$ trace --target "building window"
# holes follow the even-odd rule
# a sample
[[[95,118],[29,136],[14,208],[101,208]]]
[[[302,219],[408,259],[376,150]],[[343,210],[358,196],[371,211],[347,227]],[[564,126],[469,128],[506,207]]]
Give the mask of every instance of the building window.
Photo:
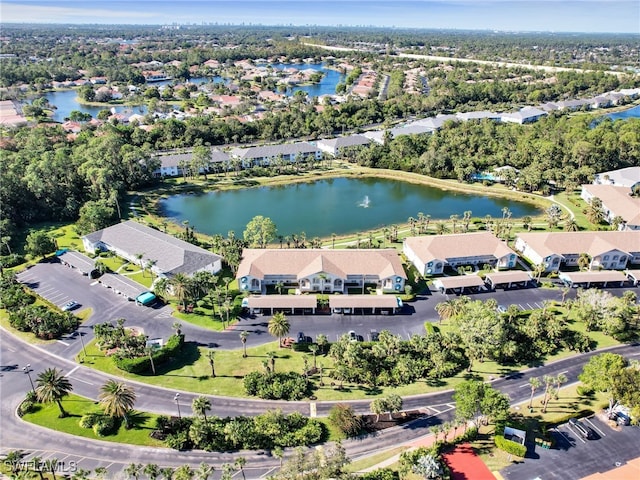
[[[620,262],[622,263],[626,262],[627,259],[626,256],[621,256],[620,258]]]
[[[609,260],[609,256],[607,255],[605,255],[603,260]]]
[[[437,263],[436,265],[436,269],[438,270],[442,269],[442,263]]]
[[[617,261],[619,257],[617,256],[619,255],[614,255],[612,260],[615,261]]]
[[[554,258],[552,263],[554,264],[552,265],[558,265],[559,263],[559,258],[555,257],[557,258]]]

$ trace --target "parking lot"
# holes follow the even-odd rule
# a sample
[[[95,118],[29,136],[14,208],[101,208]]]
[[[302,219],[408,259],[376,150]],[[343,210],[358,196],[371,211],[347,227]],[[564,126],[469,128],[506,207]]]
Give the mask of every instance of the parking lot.
[[[559,426],[551,431],[555,444],[553,448],[548,450],[538,446],[533,451],[531,445],[524,462],[512,465],[504,469],[500,472],[504,478],[510,480],[555,479],[576,480],[598,472],[605,472],[624,465],[640,455],[640,427],[624,426],[615,430],[595,416],[580,420],[584,425],[590,427],[596,434],[594,439],[590,440],[586,439],[577,431],[575,427],[567,423]]]

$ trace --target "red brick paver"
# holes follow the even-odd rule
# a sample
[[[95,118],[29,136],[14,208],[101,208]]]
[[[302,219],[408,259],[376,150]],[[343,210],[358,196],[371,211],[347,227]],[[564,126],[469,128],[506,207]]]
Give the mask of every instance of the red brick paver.
[[[447,464],[452,474],[452,480],[495,480],[495,477],[484,463],[477,455],[472,447],[467,443],[456,446],[454,450],[443,455],[444,460]]]

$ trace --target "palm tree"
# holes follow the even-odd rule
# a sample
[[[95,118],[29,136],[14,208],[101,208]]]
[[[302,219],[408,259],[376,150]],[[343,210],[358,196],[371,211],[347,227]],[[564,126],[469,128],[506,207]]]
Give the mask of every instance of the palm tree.
[[[211,409],[211,404],[210,400],[206,397],[202,396],[197,396],[199,397],[194,398],[192,402],[192,409],[194,413],[199,416],[202,416],[206,425],[208,422],[206,412]]]
[[[327,336],[324,334],[318,334],[316,337],[316,342],[322,354],[324,354],[326,345],[329,343],[328,340]]]
[[[576,218],[568,218],[565,223],[564,228],[565,231],[570,232],[575,232],[579,230],[579,227],[575,219]]]
[[[99,402],[104,410],[105,414],[115,418],[124,418],[126,429],[130,428],[128,413],[132,410],[135,403],[136,397],[134,390],[125,384],[114,380],[108,380],[101,388],[101,392],[99,395]]]
[[[591,262],[591,257],[586,253],[581,253],[578,258],[577,263],[580,269],[583,270],[587,270]]]
[[[140,475],[142,471],[142,464],[130,463],[125,469],[125,473],[129,476],[135,478],[133,479],[137,480]]]
[[[273,456],[279,459],[280,464],[280,468],[282,468],[283,459],[284,455],[284,451],[282,447],[276,446],[273,450],[272,452]]]
[[[246,347],[247,339],[249,335],[249,332],[245,330],[242,330],[239,335],[243,346],[243,358],[247,358]]]
[[[149,346],[145,348],[145,353],[147,353],[149,357],[150,363],[152,370],[153,375],[157,374],[156,373],[155,366],[153,358],[153,354],[154,348],[150,346]]]
[[[172,480],[174,475],[174,469],[170,467],[165,467],[160,470],[161,475],[164,480]]]
[[[181,272],[177,273],[171,278],[170,283],[172,287],[174,296],[175,296],[178,302],[182,304],[183,308],[186,308],[186,301],[188,296],[188,292],[190,280],[185,274]]]
[[[38,375],[36,382],[37,386],[35,390],[38,401],[42,403],[56,403],[60,411],[60,418],[66,417],[67,413],[62,406],[61,399],[68,395],[72,388],[70,381],[63,375],[61,371],[55,368],[49,368]]]
[[[208,480],[208,479],[213,473],[215,469],[214,467],[206,463],[202,462],[201,462],[198,469],[194,472],[199,480]]]
[[[316,344],[312,344],[310,345],[309,346],[309,351],[312,353],[313,357],[313,364],[315,370],[317,366],[316,359],[317,358],[316,356],[319,349],[319,346]]]
[[[148,464],[143,468],[143,473],[147,476],[149,480],[156,480],[160,474],[160,469],[158,465],[156,464]]]
[[[441,322],[443,320],[447,320],[455,316],[458,312],[457,303],[455,299],[450,299],[443,302],[438,303],[435,308],[435,309],[439,316]]]
[[[279,339],[279,346],[282,347],[282,337],[288,335],[290,328],[290,324],[286,316],[281,312],[276,312],[272,317],[268,324],[268,330],[271,335]]]
[[[275,366],[276,352],[272,351],[268,352],[267,352],[266,356],[267,355],[269,359],[270,371],[272,374],[275,373]]]
[[[216,377],[215,370],[215,351],[211,350],[209,350],[206,355],[211,369],[211,377],[214,378]]]
[[[530,232],[532,228],[532,217],[530,216],[524,216],[522,220],[523,222],[523,227],[526,228]]]
[[[247,480],[244,471],[244,467],[246,464],[246,458],[242,457],[240,457],[235,460],[235,465],[238,470],[240,470],[241,474],[242,474],[243,480]]]
[[[531,409],[532,407],[532,403],[534,394],[537,389],[541,386],[541,382],[539,378],[537,377],[533,377],[529,379],[529,385],[531,389],[531,394],[529,403],[528,408]]]

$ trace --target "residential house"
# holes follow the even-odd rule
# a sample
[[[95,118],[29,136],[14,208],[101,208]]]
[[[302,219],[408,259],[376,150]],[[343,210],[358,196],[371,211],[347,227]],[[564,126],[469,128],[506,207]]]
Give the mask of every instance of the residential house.
[[[516,112],[506,113],[501,114],[500,120],[504,122],[519,123],[519,124],[532,123],[538,120],[543,116],[547,115],[546,111],[533,107],[528,106],[523,108]]]
[[[636,166],[634,167],[629,167],[601,173],[595,175],[594,184],[612,185],[628,187],[631,194],[635,188],[640,187],[640,166]]]
[[[586,254],[589,258],[589,270],[603,269],[622,270],[630,264],[640,264],[640,231],[629,230],[627,231],[554,232],[538,233],[524,233],[518,234],[515,244],[515,249],[530,260],[532,264],[544,266],[544,271],[549,272],[559,271],[561,267],[576,267],[581,256]]]
[[[399,255],[395,249],[345,249],[341,250],[325,249],[245,249],[236,275],[241,290],[254,293],[265,293],[267,285],[282,285],[296,288],[299,293],[310,292],[346,293],[349,286],[364,288],[364,284],[374,284],[379,293],[403,291],[406,278]]]
[[[211,252],[132,220],[129,220],[86,235],[82,237],[84,248],[87,252],[104,251],[111,251],[135,264],[143,266],[149,265],[151,270],[158,276],[169,278],[178,273],[191,275],[199,271],[208,271],[215,274],[222,269],[221,257]]]
[[[370,144],[371,140],[365,136],[361,135],[351,135],[349,136],[341,137],[330,139],[319,140],[316,143],[317,148],[335,157],[340,154],[341,151],[346,148],[361,147]]]
[[[193,158],[193,152],[186,152],[184,153],[177,153],[161,154],[157,155],[157,159],[160,160],[160,167],[153,172],[153,175],[157,177],[174,176],[179,176],[184,174],[183,169],[188,170]],[[212,170],[229,170],[230,158],[228,154],[212,147],[211,150],[211,160],[208,168],[200,167],[199,173]]]
[[[614,218],[619,217],[624,221],[619,226],[620,230],[628,229],[633,230],[640,230],[640,197],[631,195],[630,187],[610,184],[601,184],[599,185],[590,184],[582,186],[581,196],[586,202],[590,202],[593,198],[597,198],[601,200],[604,215],[607,222],[613,223]],[[640,167],[637,168],[640,173]]]
[[[446,266],[454,268],[466,265],[483,265],[487,264],[500,269],[508,269],[516,266],[517,255],[505,242],[488,232],[472,233],[445,235],[409,237],[405,238],[403,245],[403,252],[407,258],[415,267],[421,275],[433,275],[442,274]]]
[[[253,166],[269,166],[273,160],[281,158],[285,161],[293,163],[302,159],[311,158],[318,160],[322,159],[322,151],[309,143],[305,142],[292,143],[276,145],[267,145],[254,147],[244,148],[237,147],[231,150],[230,156],[241,161],[243,168],[249,168]]]

